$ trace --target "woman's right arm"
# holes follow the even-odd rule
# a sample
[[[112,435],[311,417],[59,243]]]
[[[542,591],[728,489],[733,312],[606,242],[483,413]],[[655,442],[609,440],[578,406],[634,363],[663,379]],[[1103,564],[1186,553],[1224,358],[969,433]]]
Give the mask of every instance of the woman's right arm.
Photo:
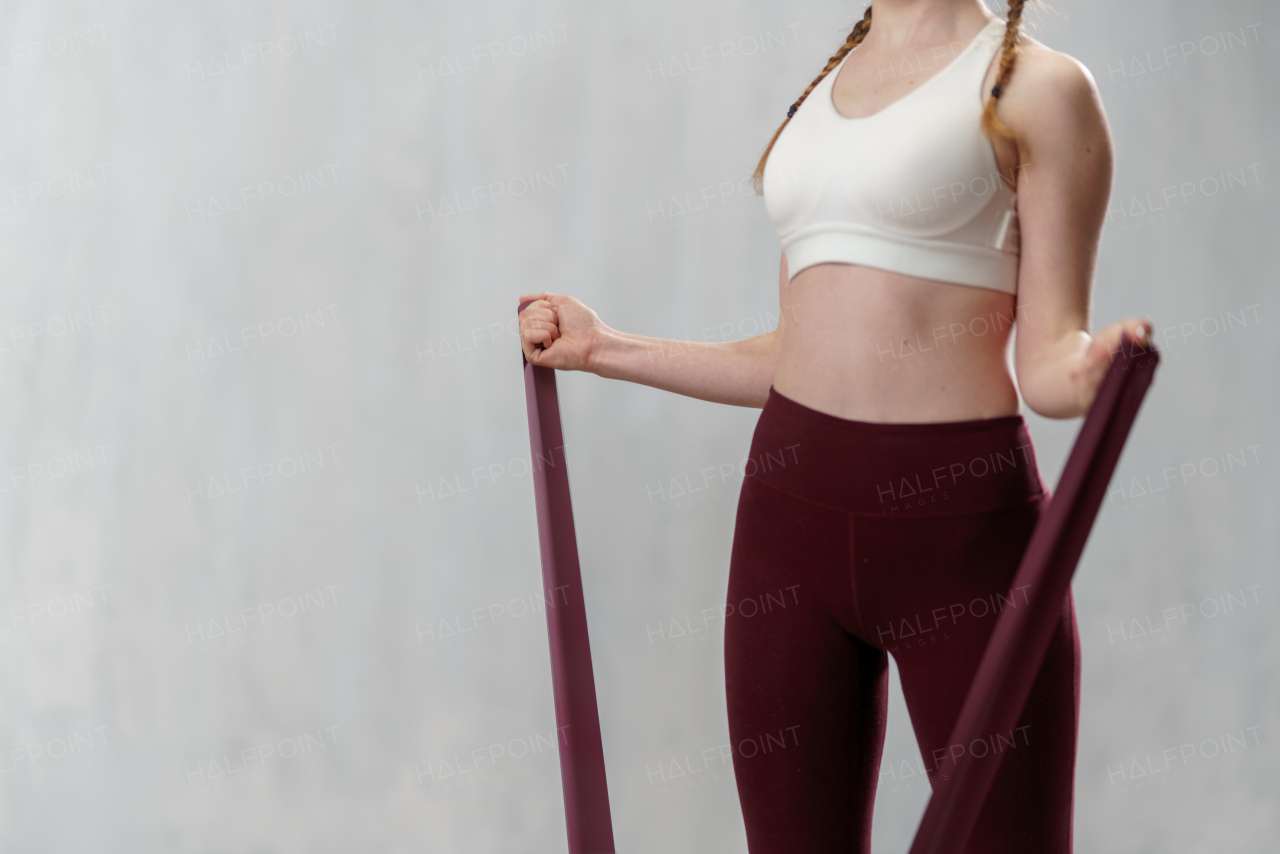
[[[617,331],[605,325],[591,309],[572,297],[543,293],[521,296],[520,301],[535,299],[520,315],[521,345],[529,362],[562,370],[585,370],[606,378],[630,381],[712,402],[759,408],[764,406],[773,379],[785,329],[788,305],[786,260],[783,255],[780,271],[779,327],[769,333],[733,342],[697,342],[655,338]]]

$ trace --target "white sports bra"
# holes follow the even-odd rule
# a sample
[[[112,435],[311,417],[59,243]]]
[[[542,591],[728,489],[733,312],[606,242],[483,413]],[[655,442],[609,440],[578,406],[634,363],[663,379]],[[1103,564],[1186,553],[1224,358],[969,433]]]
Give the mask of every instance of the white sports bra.
[[[926,279],[1016,293],[1019,243],[1015,193],[999,174],[993,148],[980,129],[985,75],[1002,40],[1006,22],[995,18],[948,65],[881,111],[862,118],[847,118],[837,111],[831,96],[834,82],[850,52],[822,79],[796,111],[768,154],[762,185],[766,209],[780,238],[791,278],[809,266],[831,262],[863,265]]]

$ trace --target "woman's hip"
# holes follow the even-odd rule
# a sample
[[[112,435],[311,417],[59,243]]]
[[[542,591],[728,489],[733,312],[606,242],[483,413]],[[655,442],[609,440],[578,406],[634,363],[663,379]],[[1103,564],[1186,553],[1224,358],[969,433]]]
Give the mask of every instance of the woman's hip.
[[[1022,505],[1045,493],[1029,432],[1021,414],[986,419],[919,423],[886,423],[851,420],[814,410],[772,389],[756,425],[744,473],[791,495],[849,513],[884,516],[917,516],[972,512]]]

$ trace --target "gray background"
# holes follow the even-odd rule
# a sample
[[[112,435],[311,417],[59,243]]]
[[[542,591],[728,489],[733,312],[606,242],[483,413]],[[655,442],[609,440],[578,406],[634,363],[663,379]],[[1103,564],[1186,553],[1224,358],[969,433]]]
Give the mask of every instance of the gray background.
[[[0,849],[27,852],[549,852],[566,850],[547,647],[514,309],[517,295],[545,289],[580,297],[615,328],[662,337],[721,340],[759,335],[776,323],[778,244],[760,199],[742,184],[789,105],[841,42],[863,6],[830,2],[460,3],[48,2],[6,3],[0,19],[0,712]],[[1075,833],[1081,852],[1268,851],[1278,833],[1276,440],[1277,18],[1273,2],[1087,2],[1031,14],[1035,35],[1093,70],[1115,131],[1117,172],[1095,289],[1094,328],[1140,312],[1154,317],[1165,356],[1074,580],[1084,658]],[[759,410],[719,406],[584,374],[559,375],[618,851],[745,852],[731,765],[699,758],[727,743],[719,624],[700,615],[723,602],[740,471]],[[876,851],[904,851],[928,795],[896,677],[874,833]],[[1051,486],[1080,424],[1027,414],[1045,479]]]

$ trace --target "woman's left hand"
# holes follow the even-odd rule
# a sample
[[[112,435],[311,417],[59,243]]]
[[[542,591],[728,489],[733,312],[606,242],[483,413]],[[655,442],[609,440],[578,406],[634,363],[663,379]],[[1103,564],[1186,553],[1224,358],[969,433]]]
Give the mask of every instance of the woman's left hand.
[[[1122,334],[1126,333],[1139,346],[1145,348],[1150,342],[1152,323],[1147,317],[1127,319],[1102,329],[1092,339],[1079,364],[1071,371],[1070,378],[1075,398],[1082,412],[1086,413],[1091,405],[1115,353],[1120,345]]]

